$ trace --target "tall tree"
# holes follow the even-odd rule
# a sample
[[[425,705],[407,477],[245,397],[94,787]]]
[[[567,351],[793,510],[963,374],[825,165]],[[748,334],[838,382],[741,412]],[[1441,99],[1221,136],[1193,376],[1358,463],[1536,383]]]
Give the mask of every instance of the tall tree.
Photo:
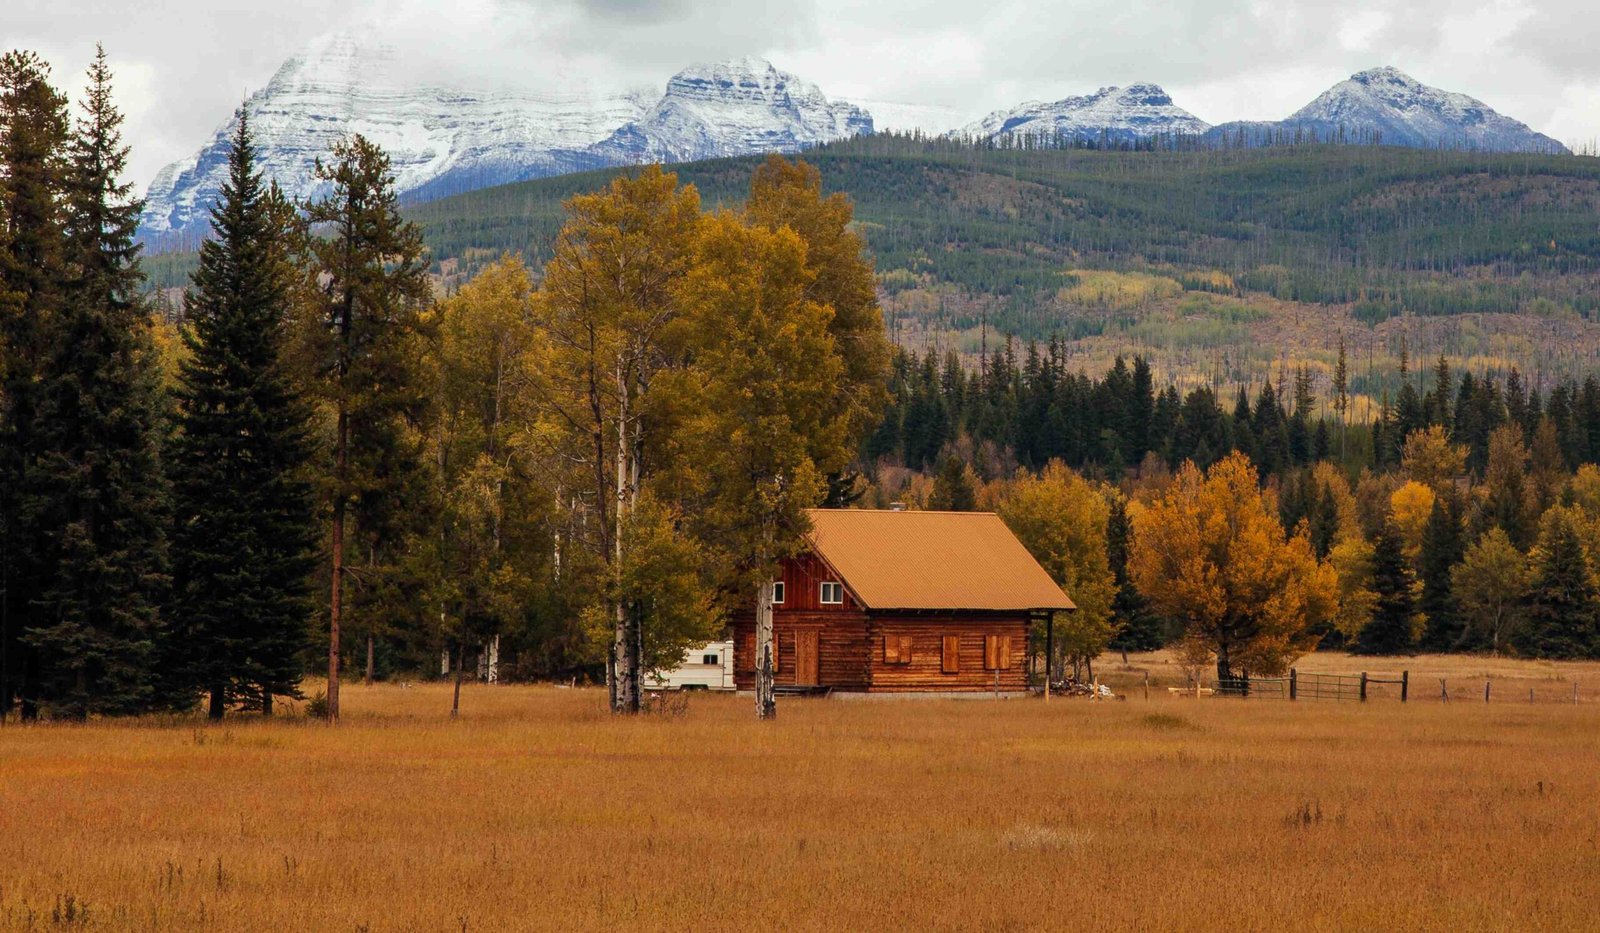
[[[1578,519],[1571,508],[1559,505],[1546,513],[1541,522],[1537,545],[1533,553],[1533,570],[1526,624],[1517,646],[1529,654],[1540,657],[1590,657],[1600,650],[1600,631],[1597,627],[1597,594],[1578,531]]]
[[[606,565],[612,634],[607,665],[613,711],[630,713],[639,709],[642,644],[641,611],[624,597],[622,582],[628,539],[623,532],[655,463],[651,456],[663,443],[650,416],[656,377],[683,363],[668,352],[668,341],[682,316],[678,289],[693,264],[701,218],[699,196],[693,186],[678,187],[677,177],[650,166],[634,177],[617,177],[605,191],[577,196],[567,202],[568,217],[546,267],[539,306],[548,360],[543,401],[562,430],[573,436],[569,453],[584,475],[576,479],[595,518],[585,543]]]
[[[1069,661],[1076,665],[1091,661],[1101,653],[1120,628],[1112,609],[1117,590],[1106,546],[1110,511],[1104,495],[1059,461],[1054,461],[1036,476],[1023,476],[1008,490],[998,511],[1002,519],[1045,570],[1072,598],[1078,611],[1053,620],[1049,624],[1064,623],[1066,630],[1057,645],[1057,657],[1047,659],[1052,678],[1057,676],[1062,662]]]
[[[46,357],[51,351],[67,275],[63,245],[63,208],[69,123],[65,98],[50,84],[49,66],[36,53],[15,51],[0,57],[0,588],[0,720],[20,697],[23,718],[37,716],[39,663],[36,651],[22,637],[34,616],[34,602],[49,573],[39,560],[42,529],[24,518],[24,484],[37,463],[36,412]]]
[[[1485,645],[1496,653],[1515,636],[1524,620],[1524,601],[1529,583],[1527,560],[1516,548],[1502,528],[1494,527],[1467,549],[1463,561],[1452,570],[1452,592],[1466,623],[1460,645],[1471,639],[1473,643]]]
[[[231,704],[247,701],[270,714],[273,696],[298,696],[310,609],[309,579],[316,560],[315,502],[309,474],[313,451],[308,409],[292,384],[284,356],[291,314],[291,280],[300,232],[280,191],[264,184],[246,114],[240,109],[229,155],[229,173],[210,216],[213,238],[204,242],[185,302],[189,356],[181,365],[177,398],[180,426],[171,457],[175,505],[173,548],[175,610],[167,669],[183,671],[184,686],[208,692],[210,718],[220,719]]]
[[[39,562],[51,571],[32,601],[30,625],[23,637],[39,654],[41,694],[59,711],[84,719],[92,713],[131,713],[146,709],[155,700],[154,654],[161,624],[159,609],[168,580],[165,530],[170,501],[159,454],[164,422],[159,366],[151,344],[135,235],[141,204],[124,181],[127,149],[120,140],[121,117],[112,100],[111,73],[102,50],[89,70],[89,83],[71,142],[65,192],[65,250],[68,278],[38,387],[34,430],[37,458],[23,474],[22,521],[38,531]]]
[[[1406,557],[1402,532],[1392,516],[1382,527],[1373,545],[1372,572],[1368,586],[1376,596],[1371,618],[1361,630],[1356,645],[1357,652],[1369,654],[1401,654],[1411,651],[1414,645],[1413,627],[1416,615],[1412,589],[1414,578],[1410,562]]]
[[[770,230],[744,224],[736,215],[721,212],[706,219],[697,241],[694,265],[679,291],[688,315],[685,335],[694,362],[669,381],[677,410],[684,413],[671,441],[675,449],[668,478],[691,508],[699,540],[716,549],[732,592],[756,596],[757,712],[762,719],[774,717],[771,583],[777,562],[798,552],[808,525],[804,509],[822,504],[827,476],[847,464],[861,438],[850,436],[850,407],[836,404],[836,388],[846,364],[828,327],[834,309],[813,299],[804,243],[791,229]]]
[[[1460,640],[1464,628],[1452,587],[1452,569],[1465,558],[1465,543],[1462,525],[1460,498],[1452,489],[1435,499],[1422,535],[1418,566],[1421,591],[1418,607],[1425,616],[1425,628],[1421,643],[1425,648],[1437,651],[1448,650]]]
[[[319,293],[318,310],[305,337],[319,378],[316,390],[332,414],[331,461],[324,492],[331,514],[327,718],[337,722],[345,599],[347,521],[354,508],[381,509],[387,492],[412,480],[419,455],[414,428],[425,402],[421,381],[414,376],[419,352],[420,310],[431,297],[420,230],[400,217],[389,158],[379,147],[358,134],[335,143],[331,162],[317,162],[317,178],[329,187],[328,195],[306,206],[306,220],[322,234],[311,239],[310,250]],[[376,515],[367,524],[380,524]]]
[[[1161,498],[1134,516],[1134,542],[1129,561],[1134,582],[1161,614],[1185,622],[1187,634],[1212,646],[1220,679],[1278,672],[1315,644],[1313,629],[1334,614],[1338,581],[1331,567],[1316,560],[1307,534],[1286,535],[1270,496],[1261,491],[1255,469],[1244,455],[1232,454],[1203,474],[1191,464],[1185,464]]]

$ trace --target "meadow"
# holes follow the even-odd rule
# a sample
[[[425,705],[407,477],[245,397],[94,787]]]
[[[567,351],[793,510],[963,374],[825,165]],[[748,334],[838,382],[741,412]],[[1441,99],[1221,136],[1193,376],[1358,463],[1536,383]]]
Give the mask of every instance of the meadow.
[[[189,718],[0,728],[0,929],[475,930],[582,928],[999,929],[1593,929],[1600,838],[1600,664],[1538,664],[1474,658],[1359,659],[1314,654],[1301,670],[1412,669],[1414,682],[1433,684],[1404,706],[1388,697],[1364,704],[1171,697],[1164,688],[1182,677],[1169,656],[1105,657],[1098,670],[1127,700],[782,700],[777,722],[757,723],[748,697],[694,695],[685,707],[624,720],[606,714],[603,691],[542,686],[467,686],[459,719],[451,720],[445,684],[346,686],[344,723],[334,729],[300,716],[240,717],[215,727]],[[1451,678],[1453,703],[1438,702],[1437,676]],[[1495,700],[1482,703],[1481,679],[1494,678]]]

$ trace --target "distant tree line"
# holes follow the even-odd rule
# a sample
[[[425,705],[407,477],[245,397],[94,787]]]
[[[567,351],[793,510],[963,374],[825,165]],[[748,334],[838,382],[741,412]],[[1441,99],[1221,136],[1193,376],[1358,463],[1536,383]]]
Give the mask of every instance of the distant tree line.
[[[1321,396],[1304,370],[1250,391],[1158,387],[1146,360],[1118,361],[1099,379],[1069,370],[1055,348],[1006,346],[972,373],[952,354],[896,354],[888,414],[864,447],[874,477],[867,501],[946,509],[996,508],[1006,515],[1019,484],[1084,476],[1072,495],[1097,499],[1099,550],[1116,583],[1107,619],[1060,619],[1070,630],[1103,632],[1098,646],[1151,648],[1207,630],[1219,672],[1264,671],[1260,657],[1241,668],[1214,626],[1227,618],[1189,618],[1197,595],[1173,596],[1174,565],[1147,563],[1143,580],[1133,569],[1159,536],[1175,542],[1171,528],[1214,495],[1256,514],[1239,485],[1246,469],[1271,519],[1264,534],[1288,548],[1306,547],[1298,580],[1312,580],[1296,624],[1278,619],[1279,647],[1291,654],[1318,644],[1379,653],[1487,649],[1547,657],[1600,657],[1600,379],[1560,382],[1545,393],[1528,389],[1515,369],[1503,379],[1453,373],[1442,358],[1424,381],[1406,375],[1397,399],[1384,401],[1370,423],[1351,422],[1344,366],[1337,368],[1329,396]],[[1235,569],[1197,536],[1195,551],[1211,553],[1221,573]],[[1159,523],[1147,518],[1159,507],[1169,511]]]

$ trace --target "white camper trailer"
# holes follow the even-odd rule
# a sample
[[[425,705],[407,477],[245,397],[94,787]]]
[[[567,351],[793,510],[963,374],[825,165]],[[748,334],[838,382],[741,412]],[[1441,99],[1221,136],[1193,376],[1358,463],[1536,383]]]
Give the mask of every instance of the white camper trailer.
[[[735,687],[733,668],[733,641],[715,641],[686,651],[683,661],[675,668],[651,672],[644,677],[644,688],[652,690],[694,690],[733,691]]]

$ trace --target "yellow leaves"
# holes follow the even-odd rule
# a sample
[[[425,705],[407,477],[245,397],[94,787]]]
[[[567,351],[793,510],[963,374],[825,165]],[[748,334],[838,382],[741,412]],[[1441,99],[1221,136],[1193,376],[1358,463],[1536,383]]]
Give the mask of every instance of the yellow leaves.
[[[1390,515],[1401,536],[1405,555],[1408,561],[1415,563],[1420,550],[1423,532],[1436,499],[1433,489],[1414,479],[1395,490],[1390,497]]]
[[[1338,605],[1337,576],[1332,568],[1318,563],[1305,536],[1287,537],[1268,496],[1260,490],[1255,470],[1246,457],[1233,453],[1204,474],[1192,464],[1185,464],[1164,496],[1132,514],[1134,536],[1130,553],[1130,573],[1140,592],[1164,615],[1184,621],[1190,635],[1204,638],[1217,652],[1219,665],[1261,673],[1277,672],[1313,644],[1307,628],[1329,617]]]
[[[1451,444],[1442,425],[1433,425],[1425,429],[1414,431],[1406,438],[1402,453],[1402,470],[1410,480],[1430,487],[1437,491],[1465,472],[1467,452],[1465,446]]]

